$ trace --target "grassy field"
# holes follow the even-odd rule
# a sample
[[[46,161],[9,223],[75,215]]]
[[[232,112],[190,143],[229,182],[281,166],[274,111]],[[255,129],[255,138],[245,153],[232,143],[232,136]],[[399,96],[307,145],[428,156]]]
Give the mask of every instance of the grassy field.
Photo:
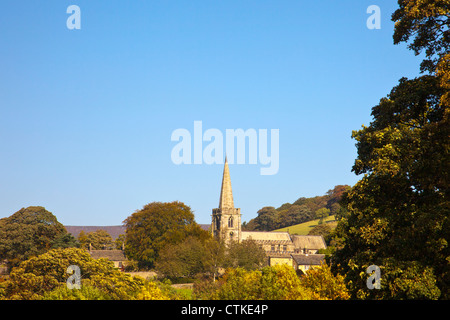
[[[290,234],[307,235],[310,230],[314,227],[318,225],[319,219],[315,219],[317,220],[314,220],[299,224],[279,229],[272,231],[288,231]],[[335,215],[327,217],[324,219],[324,223],[331,223],[335,221],[334,216]]]

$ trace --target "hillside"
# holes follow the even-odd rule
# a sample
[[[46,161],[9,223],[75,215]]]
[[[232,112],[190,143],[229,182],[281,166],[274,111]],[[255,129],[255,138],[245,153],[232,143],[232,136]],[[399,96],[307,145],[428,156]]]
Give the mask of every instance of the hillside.
[[[332,216],[339,213],[342,209],[339,204],[343,194],[351,187],[347,185],[337,185],[332,189],[327,191],[326,195],[307,198],[303,197],[298,198],[294,203],[286,203],[277,208],[270,206],[266,206],[257,211],[257,216],[248,222],[243,222],[243,230],[250,231],[270,231],[282,229],[312,221],[324,217]]]
[[[308,235],[309,231],[319,224],[320,219],[317,219],[294,225],[287,227],[282,228],[272,231],[287,231],[291,234],[304,235]],[[324,219],[324,223],[331,223],[335,222],[335,218],[334,215],[333,216],[329,216],[325,218]]]

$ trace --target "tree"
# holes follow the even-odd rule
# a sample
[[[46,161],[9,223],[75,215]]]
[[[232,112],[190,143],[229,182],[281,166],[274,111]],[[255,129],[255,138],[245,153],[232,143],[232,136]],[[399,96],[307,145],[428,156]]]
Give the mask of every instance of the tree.
[[[67,237],[67,232],[62,224],[58,222],[56,217],[50,212],[43,207],[37,206],[32,206],[21,209],[9,217],[0,219],[0,261],[6,259],[10,268],[17,265],[22,261],[32,256],[40,254],[55,246],[62,245],[60,246],[69,245],[72,240]]]
[[[83,230],[81,230],[79,234],[77,239],[79,243],[81,248],[88,249],[89,249],[89,240],[87,235],[85,231]]]
[[[122,250],[124,248],[125,242],[125,236],[124,234],[120,234],[114,241],[115,249],[120,250]]]
[[[288,208],[280,212],[279,213],[277,228],[281,228],[309,221],[313,219],[313,214],[309,208],[305,205],[299,205],[293,204]]]
[[[115,269],[113,263],[105,259],[93,259],[86,250],[75,248],[57,248],[22,262],[19,266],[12,269],[6,288],[6,297],[9,299],[19,299],[23,300],[38,299],[42,299],[45,294],[62,287],[66,286],[66,282],[69,276],[66,269],[71,265],[75,265],[80,268],[82,281],[82,286],[89,286],[94,287],[101,291],[103,295],[113,299],[128,299],[138,293],[144,283],[141,279],[134,278]]]
[[[223,240],[217,239],[211,237],[205,242],[206,256],[205,264],[207,269],[209,273],[213,275],[213,281],[215,281],[217,276],[219,275],[219,271],[223,266],[225,259],[226,246]]]
[[[445,90],[440,98],[442,104],[450,105],[450,2],[447,0],[424,0],[420,1],[416,0],[398,0],[399,7],[392,16],[392,21],[395,21],[394,44],[402,42],[410,42],[408,46],[417,55],[425,50],[425,58],[421,64],[421,71],[433,74],[439,79],[440,85]]]
[[[52,249],[57,248],[71,248],[80,247],[79,243],[72,234],[68,233],[63,233],[58,236],[58,237],[54,239],[52,247]]]
[[[249,239],[250,240],[244,240],[240,242],[231,242],[226,253],[225,262],[224,266],[227,267],[238,268],[242,268],[246,270],[256,270],[261,268],[266,260],[266,255],[264,250],[253,240]]]
[[[450,2],[447,0],[442,0],[438,1],[434,0],[398,0],[399,7],[392,16],[392,21],[395,21],[394,43],[407,42],[412,39],[408,46],[417,56],[425,49],[425,58],[421,64],[421,70],[424,71],[434,72],[439,60],[443,58],[450,50]]]
[[[102,229],[98,229],[98,230],[90,232],[86,234],[82,231],[79,236],[79,242],[83,241],[86,249],[90,248],[96,250],[106,250],[113,249],[114,245],[113,240],[110,234],[106,231]]]
[[[200,273],[205,273],[207,269],[206,264],[206,257],[207,257],[205,244],[195,237],[190,236],[180,243],[168,245],[161,250],[155,265],[156,270],[163,274],[165,277],[174,278],[191,278]]]
[[[308,233],[308,235],[316,235],[321,236],[325,238],[332,232],[333,228],[328,224],[319,224],[321,225],[317,225],[311,229]]]
[[[137,211],[123,221],[126,228],[126,232],[125,253],[128,258],[138,261],[139,267],[144,268],[153,267],[158,257],[160,252],[165,246],[182,242],[187,236],[193,236],[202,239],[210,238],[210,234],[202,229],[194,220],[194,215],[189,207],[181,202],[176,201],[168,203],[155,202],[145,205],[142,209]]]
[[[369,126],[352,133],[357,142],[358,155],[352,170],[357,174],[364,174],[363,178],[343,197],[342,204],[347,210],[346,217],[342,219],[337,229],[345,240],[345,246],[334,254],[333,265],[346,275],[353,297],[380,298],[437,298],[439,290],[442,298],[449,298],[450,271],[448,261],[450,257],[448,243],[450,236],[449,209],[449,175],[450,125],[448,119],[449,106],[440,102],[443,90],[435,76],[423,76],[412,80],[401,79],[396,87],[372,109],[373,120]],[[373,264],[379,266],[383,274],[380,290],[368,290],[365,283],[366,268]],[[401,286],[396,286],[396,277],[400,273],[406,277]],[[405,275],[412,274],[411,270],[415,270],[414,281]],[[413,282],[424,284],[417,286]],[[398,287],[403,291],[400,295]]]
[[[310,290],[313,299],[324,300],[346,300],[350,298],[343,276],[339,274],[333,274],[330,267],[326,264],[322,264],[321,266],[307,270],[306,275],[301,277],[301,282],[302,286]]]
[[[258,216],[255,219],[258,226],[258,230],[264,231],[268,231],[272,230],[276,228],[277,218],[278,218],[278,214],[275,208],[273,207],[264,207],[257,212]]]
[[[215,289],[214,293],[210,294],[210,298],[226,300],[302,300],[311,299],[311,292],[306,288],[302,287],[300,280],[292,267],[285,265],[278,265],[274,266],[266,266],[261,271],[257,270],[250,271],[240,268],[232,269],[228,269],[223,277],[220,279],[219,284]]]
[[[329,215],[330,211],[330,209],[326,208],[319,208],[315,213],[315,217],[316,219],[320,219],[319,224],[321,224],[323,223],[323,219],[327,217]]]

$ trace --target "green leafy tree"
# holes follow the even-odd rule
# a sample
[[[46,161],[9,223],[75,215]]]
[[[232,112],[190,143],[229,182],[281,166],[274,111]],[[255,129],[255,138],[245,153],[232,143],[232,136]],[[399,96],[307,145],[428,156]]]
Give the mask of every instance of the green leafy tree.
[[[224,263],[224,267],[241,268],[248,270],[254,270],[261,269],[265,262],[267,258],[265,252],[255,241],[250,239],[251,240],[244,240],[240,242],[231,242],[226,252],[226,255]]]
[[[189,236],[183,241],[181,243],[168,245],[161,250],[155,265],[156,269],[166,277],[173,278],[191,278],[201,273],[205,273],[207,271],[206,260],[207,257],[205,244],[196,237]]]
[[[411,80],[401,79],[398,86],[372,110],[373,120],[369,126],[352,133],[357,142],[358,156],[353,167],[353,172],[365,175],[344,197],[342,202],[348,212],[346,218],[340,220],[339,231],[345,242],[344,247],[336,252],[333,260],[335,268],[339,266],[351,284],[350,291],[354,297],[379,298],[437,298],[439,290],[444,298],[449,298],[449,264],[450,256],[448,242],[450,237],[449,210],[449,175],[450,125],[448,119],[448,107],[440,102],[443,90],[439,85],[439,80],[432,76],[424,76]],[[382,269],[383,279],[380,290],[368,290],[361,276],[366,278],[365,269],[374,263]],[[394,288],[395,274],[409,274],[410,270],[416,270],[415,281],[434,286],[423,291],[411,281],[403,281],[403,296]]]
[[[299,205],[293,204],[288,208],[280,212],[279,211],[279,215],[278,222],[276,228],[281,228],[301,223],[312,220],[314,215],[309,208],[305,205]]]
[[[68,233],[63,233],[56,237],[53,242],[52,249],[57,248],[69,248],[80,247],[80,243],[75,238],[72,234]]]
[[[155,202],[145,205],[142,209],[137,211],[123,221],[126,228],[126,237],[125,252],[128,258],[138,261],[140,268],[144,268],[153,267],[158,257],[161,250],[166,246],[180,243],[189,236],[193,236],[202,239],[210,238],[210,234],[202,229],[194,220],[194,215],[189,207],[181,202],[176,201],[168,203]]]
[[[86,248],[90,248],[94,250],[106,250],[113,249],[114,247],[114,243],[112,238],[110,234],[106,231],[102,229],[98,229],[98,230],[90,232],[82,235],[80,232],[79,239],[81,235]]]
[[[74,242],[67,236],[67,232],[62,224],[58,222],[56,217],[50,212],[43,207],[35,206],[25,207],[8,217],[0,219],[0,261],[6,259],[10,268],[17,265],[22,261],[27,259],[32,256],[40,254],[58,245],[63,246],[69,245]]]
[[[327,217],[330,213],[330,209],[326,208],[319,208],[315,213],[315,218],[320,220],[319,224],[321,224],[323,223],[323,219]]]
[[[317,225],[308,232],[308,235],[316,235],[324,237],[325,240],[330,234],[333,230],[332,226],[328,224],[319,224],[321,225]]]
[[[213,281],[215,281],[218,275],[220,270],[223,266],[226,258],[226,247],[225,243],[221,240],[213,238],[206,240],[205,244],[206,252],[205,251],[206,257],[205,263],[207,269],[209,273],[213,275]]]
[[[255,218],[256,226],[257,224],[257,229],[255,230],[268,231],[269,231],[277,228],[278,213],[274,207],[264,207],[261,209],[257,212],[258,216]]]

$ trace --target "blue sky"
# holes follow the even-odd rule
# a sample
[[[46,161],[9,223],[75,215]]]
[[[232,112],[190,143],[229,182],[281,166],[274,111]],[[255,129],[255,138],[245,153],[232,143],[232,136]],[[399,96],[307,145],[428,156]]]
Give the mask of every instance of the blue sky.
[[[184,127],[193,133],[194,120],[202,121],[203,129],[278,129],[280,133],[279,173],[269,176],[260,175],[260,165],[236,164],[230,166],[235,205],[241,208],[243,221],[249,221],[262,206],[277,206],[300,198],[321,195],[338,184],[355,184],[359,178],[350,171],[356,156],[355,141],[351,139],[351,132],[369,124],[371,108],[395,86],[401,77],[418,76],[420,59],[402,45],[392,45],[393,24],[389,18],[397,6],[395,1],[380,0],[370,1],[207,0],[183,1],[99,1],[63,0],[31,1],[1,1],[0,9],[0,217],[9,216],[21,208],[33,205],[45,206],[65,225],[117,225],[136,210],[153,201],[181,201],[193,208],[198,223],[210,223],[211,209],[218,206],[223,165],[175,165],[171,160],[171,151],[176,143],[170,140],[173,130]],[[381,8],[381,30],[371,30],[366,27],[367,7],[374,4]],[[81,30],[69,30],[66,25],[68,5],[79,5],[81,12]]]

